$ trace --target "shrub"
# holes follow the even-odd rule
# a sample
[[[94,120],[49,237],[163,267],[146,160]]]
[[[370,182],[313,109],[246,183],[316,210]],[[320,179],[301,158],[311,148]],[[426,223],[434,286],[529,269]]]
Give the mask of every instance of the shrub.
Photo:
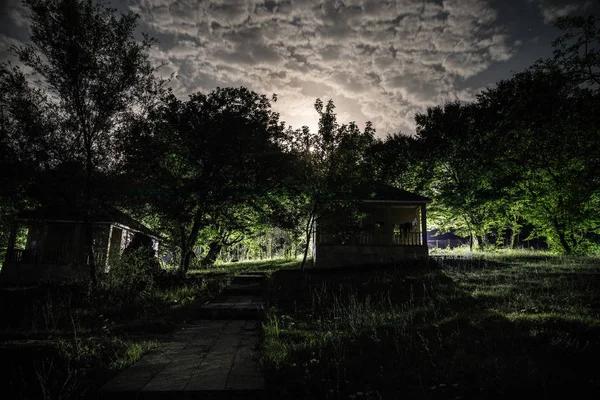
[[[137,300],[145,300],[153,296],[156,288],[155,279],[161,274],[161,270],[157,260],[148,252],[146,248],[140,248],[133,250],[124,252],[123,256],[111,266],[110,270],[104,281],[105,287],[121,300],[129,302],[134,302]]]

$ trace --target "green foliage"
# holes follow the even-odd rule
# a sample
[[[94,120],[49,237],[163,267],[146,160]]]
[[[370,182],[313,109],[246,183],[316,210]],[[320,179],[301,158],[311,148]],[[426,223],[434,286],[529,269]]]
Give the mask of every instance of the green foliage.
[[[312,134],[307,127],[295,130],[289,128],[282,137],[280,143],[281,147],[292,156],[296,171],[297,187],[295,198],[297,219],[302,224],[305,238],[303,268],[307,257],[310,239],[315,221],[319,219],[320,226],[324,226],[325,221],[335,222],[335,226],[330,226],[331,230],[342,231],[349,226],[355,226],[359,216],[357,199],[353,198],[352,190],[369,179],[372,164],[367,161],[367,151],[374,141],[375,131],[369,121],[362,133],[354,122],[340,125],[337,121],[334,104],[331,99],[324,107],[322,100],[316,99],[315,109],[319,115],[319,127],[317,133]]]
[[[192,256],[192,251],[201,236],[217,255],[220,248],[237,241],[262,222],[266,194],[278,185],[274,175],[281,154],[274,142],[281,129],[277,114],[271,111],[270,101],[266,97],[243,88],[218,88],[207,95],[200,93],[192,94],[187,102],[177,99],[173,93],[167,93],[145,123],[140,123],[131,140],[126,162],[129,173],[143,178],[139,184],[144,198],[162,218],[162,228],[168,232],[172,244],[180,250],[180,271],[186,273]],[[209,265],[215,261],[212,253]]]
[[[480,93],[474,103],[451,103],[428,109],[426,113],[416,115],[417,135],[415,139],[390,138],[376,146],[383,148],[383,156],[374,159],[379,171],[388,182],[411,185],[433,199],[428,219],[429,227],[470,237],[472,245],[493,246],[487,238],[494,235],[500,244],[509,233],[511,245],[524,226],[532,227],[530,238],[543,237],[554,251],[568,253],[590,253],[596,248],[600,226],[600,183],[599,179],[600,161],[597,150],[600,146],[599,126],[600,94],[597,81],[600,64],[598,60],[598,31],[594,18],[561,18],[558,25],[566,33],[554,42],[555,59],[544,60]],[[413,162],[399,162],[384,154],[395,149],[401,154],[411,155]],[[419,178],[414,178],[407,172],[383,173],[395,169],[399,163],[418,172]]]
[[[125,304],[139,301],[143,301],[155,296],[156,287],[155,282],[156,277],[162,273],[156,259],[144,248],[140,248],[124,253],[122,257],[111,266],[107,274],[102,281],[104,288],[110,291],[110,295],[117,302]]]

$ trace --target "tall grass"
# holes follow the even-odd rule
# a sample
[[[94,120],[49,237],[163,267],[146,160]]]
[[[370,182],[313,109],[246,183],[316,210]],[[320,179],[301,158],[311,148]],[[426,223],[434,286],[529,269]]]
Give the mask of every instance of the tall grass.
[[[583,362],[594,362],[600,355],[600,267],[596,258],[555,256],[548,254],[513,252],[437,258],[425,266],[329,271],[314,271],[304,274],[274,273],[271,289],[271,308],[265,323],[264,364],[273,395],[294,398],[497,398],[528,393],[537,398],[550,398],[568,393],[577,393],[582,396],[600,386],[599,375],[583,366]]]
[[[92,293],[87,282],[71,284],[51,284],[28,287],[0,287],[0,337],[8,344],[0,349],[0,356],[8,367],[2,374],[6,382],[10,382],[6,390],[14,393],[15,398],[95,398],[97,389],[120,370],[135,362],[148,350],[158,345],[179,327],[196,318],[195,309],[218,294],[238,270],[222,268],[220,274],[191,274],[184,278],[175,272],[148,273],[148,268],[130,271],[128,265],[120,265],[101,279],[100,289]],[[248,270],[255,266],[245,265]]]

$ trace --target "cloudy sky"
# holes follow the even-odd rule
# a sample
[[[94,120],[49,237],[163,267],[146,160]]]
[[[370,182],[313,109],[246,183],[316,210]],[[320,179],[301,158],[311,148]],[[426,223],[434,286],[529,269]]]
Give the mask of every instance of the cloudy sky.
[[[313,105],[316,98],[333,99],[340,122],[357,121],[362,127],[367,120],[372,121],[380,136],[399,131],[409,134],[414,133],[414,114],[430,106],[453,100],[470,100],[478,91],[529,66],[537,59],[551,55],[550,42],[559,34],[551,22],[560,15],[598,13],[597,0],[286,0],[115,0],[110,4],[120,10],[133,10],[141,15],[140,29],[159,39],[159,46],[151,52],[152,61],[165,64],[161,71],[162,76],[176,75],[171,85],[181,98],[195,91],[207,92],[218,86],[246,86],[260,93],[279,95],[274,107],[288,125],[316,127],[317,118]],[[28,39],[27,10],[16,0],[0,0],[0,59],[9,59],[7,48]]]

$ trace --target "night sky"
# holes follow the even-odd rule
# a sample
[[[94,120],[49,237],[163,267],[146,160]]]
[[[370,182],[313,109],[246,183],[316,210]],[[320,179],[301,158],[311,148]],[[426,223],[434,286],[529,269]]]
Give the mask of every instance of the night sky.
[[[430,106],[453,100],[471,100],[479,90],[530,66],[536,59],[551,56],[550,42],[560,34],[550,23],[558,16],[597,13],[600,2],[593,0],[478,0],[347,0],[341,1],[243,0],[123,0],[110,3],[121,11],[129,9],[141,15],[140,32],[148,32],[161,42],[149,55],[155,63],[166,62],[160,72],[164,76],[177,74],[171,85],[182,98],[195,91],[207,92],[218,86],[245,86],[260,93],[279,95],[275,108],[287,124],[297,128],[306,125],[315,130],[317,118],[313,105],[316,98],[334,99],[340,122],[356,121],[362,127],[367,120],[371,120],[380,136],[399,131],[409,134],[414,133],[414,114]],[[27,10],[16,0],[0,0],[0,59],[11,59],[7,48],[28,40]]]

